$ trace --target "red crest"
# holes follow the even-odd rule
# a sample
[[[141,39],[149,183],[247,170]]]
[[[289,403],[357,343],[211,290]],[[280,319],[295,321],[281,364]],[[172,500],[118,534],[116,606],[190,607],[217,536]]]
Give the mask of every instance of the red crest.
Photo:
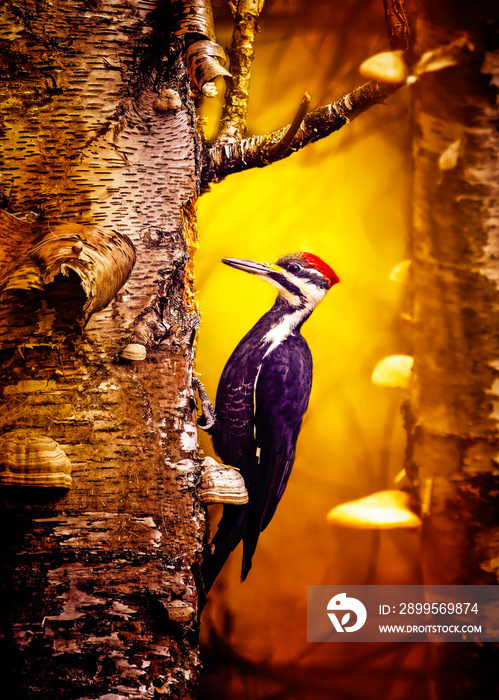
[[[332,286],[340,281],[339,278],[329,265],[328,265],[321,259],[317,256],[311,253],[304,252],[299,254],[302,260],[312,267],[319,271],[330,283],[330,286]]]

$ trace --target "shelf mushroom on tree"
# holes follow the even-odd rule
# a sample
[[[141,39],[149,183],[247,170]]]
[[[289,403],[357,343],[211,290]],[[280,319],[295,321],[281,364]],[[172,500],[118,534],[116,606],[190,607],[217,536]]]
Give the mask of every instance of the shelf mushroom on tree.
[[[376,492],[355,500],[340,504],[331,509],[327,515],[327,522],[334,526],[356,529],[377,530],[412,529],[419,530],[422,524],[420,513],[420,505],[415,486],[407,477],[404,469],[395,480],[394,488]],[[407,355],[392,355],[382,359],[375,367],[372,374],[372,380],[375,385],[392,389],[401,389],[406,393],[409,388],[412,374],[413,358]]]

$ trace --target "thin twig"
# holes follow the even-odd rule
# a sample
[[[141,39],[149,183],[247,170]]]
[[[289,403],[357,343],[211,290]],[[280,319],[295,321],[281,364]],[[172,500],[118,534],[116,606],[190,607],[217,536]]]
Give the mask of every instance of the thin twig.
[[[258,19],[264,4],[264,0],[237,0],[237,3],[231,3],[235,21],[231,47],[227,50],[230,60],[230,70],[232,77],[232,82],[227,89],[218,138],[219,141],[238,140],[244,136],[246,125],[252,64],[254,59],[254,47],[255,39],[259,29]]]
[[[291,145],[301,125],[310,105],[311,96],[307,91],[303,97],[296,114],[293,120],[281,140],[272,146],[269,152],[269,156],[276,161],[285,156]]]

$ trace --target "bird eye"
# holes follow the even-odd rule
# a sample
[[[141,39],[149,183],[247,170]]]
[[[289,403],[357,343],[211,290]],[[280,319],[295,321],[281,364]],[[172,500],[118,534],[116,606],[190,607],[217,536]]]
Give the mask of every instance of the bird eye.
[[[294,263],[293,263],[289,265],[288,270],[293,273],[297,273],[300,269],[300,267],[298,264]]]

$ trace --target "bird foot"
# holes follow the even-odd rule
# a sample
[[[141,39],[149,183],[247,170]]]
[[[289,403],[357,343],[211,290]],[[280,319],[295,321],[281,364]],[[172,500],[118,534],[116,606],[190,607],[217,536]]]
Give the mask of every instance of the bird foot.
[[[198,419],[197,424],[198,427],[203,430],[208,431],[213,427],[216,419],[215,411],[201,381],[197,377],[192,377],[192,384],[194,389],[198,394],[201,401],[202,416]]]

